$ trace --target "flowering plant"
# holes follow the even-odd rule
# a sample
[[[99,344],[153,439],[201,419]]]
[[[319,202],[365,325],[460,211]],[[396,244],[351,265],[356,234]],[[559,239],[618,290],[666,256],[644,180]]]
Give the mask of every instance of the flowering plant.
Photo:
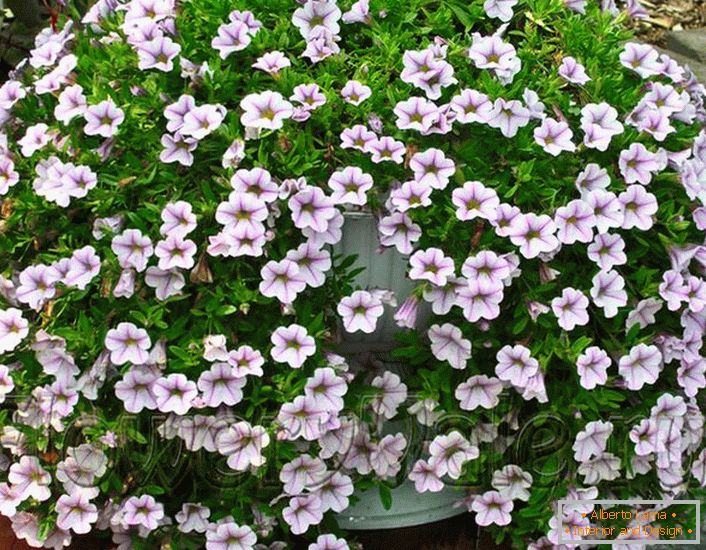
[[[0,89],[1,122],[0,325],[3,466],[8,475],[0,485],[0,513],[11,518],[15,532],[33,547],[62,548],[76,535],[108,529],[121,549],[157,547],[224,549],[277,548],[306,538],[316,550],[349,548],[335,520],[360,490],[376,486],[387,506],[394,482],[408,479],[421,494],[454,485],[477,523],[534,550],[557,545],[560,529],[588,522],[582,507],[555,508],[558,498],[676,495],[706,484],[706,459],[699,391],[706,386],[702,341],[706,323],[706,147],[704,91],[688,70],[649,46],[631,42],[615,3],[586,0],[356,1],[97,0],[84,15],[66,6],[56,27],[41,31],[28,58]],[[358,287],[356,258],[337,250],[349,212],[373,213],[381,248],[404,255],[415,290],[397,304],[389,289]],[[404,368],[336,353],[343,334],[375,332],[379,319],[393,308],[401,331],[393,356]],[[382,425],[401,416],[424,431],[418,438]],[[628,1],[628,14],[640,16],[639,2]],[[420,323],[425,306],[433,318]]]

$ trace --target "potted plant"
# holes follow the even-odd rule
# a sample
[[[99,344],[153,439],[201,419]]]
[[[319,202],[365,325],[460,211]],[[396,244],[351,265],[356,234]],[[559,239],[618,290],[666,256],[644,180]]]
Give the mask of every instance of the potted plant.
[[[690,494],[706,481],[701,388],[706,387],[701,351],[706,311],[704,87],[670,58],[631,39],[611,5],[557,0],[463,2],[415,0],[328,1],[98,0],[81,15],[69,1],[0,91],[2,130],[0,162],[0,394],[3,398],[0,507],[17,536],[33,547],[62,548],[76,536],[105,534],[120,548],[228,549],[303,547],[340,550],[357,545],[355,531],[345,532],[372,493],[393,516],[409,505],[447,515],[447,494],[494,539],[534,550],[557,545],[561,528],[584,523],[579,509],[555,507],[557,499]]]

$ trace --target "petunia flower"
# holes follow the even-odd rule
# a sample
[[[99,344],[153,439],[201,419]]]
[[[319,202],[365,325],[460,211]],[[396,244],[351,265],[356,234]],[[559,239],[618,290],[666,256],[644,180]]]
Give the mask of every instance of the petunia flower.
[[[373,180],[371,176],[355,166],[348,166],[341,170],[337,171],[332,174],[328,181],[328,186],[332,190],[331,199],[338,204],[350,204],[358,206],[362,206],[366,204],[367,200],[366,194],[373,186]]]
[[[471,444],[460,432],[454,430],[446,434],[438,435],[433,439],[429,445],[429,451],[430,455],[429,464],[441,478],[446,474],[452,479],[459,479],[466,463],[479,457],[479,450],[477,446]]]
[[[146,285],[155,289],[155,294],[158,300],[166,300],[171,296],[180,294],[185,284],[184,276],[177,269],[167,270],[163,270],[155,266],[151,266],[147,268],[145,275],[145,281]]]
[[[418,250],[410,257],[409,262],[410,267],[409,276],[411,280],[427,280],[436,285],[441,286],[445,285],[449,276],[453,276],[454,272],[454,264],[452,259],[444,255],[443,250],[433,247],[422,250]]]
[[[431,148],[421,152],[415,153],[410,160],[409,166],[413,171],[415,176],[415,180],[436,189],[445,189],[448,184],[450,177],[453,176],[456,170],[454,162],[446,157],[442,150]]]
[[[241,139],[237,138],[231,142],[231,143],[224,153],[222,159],[222,168],[237,168],[242,160],[245,158],[245,142]]]
[[[343,22],[347,24],[362,23],[370,24],[372,18],[370,14],[369,3],[370,0],[356,0],[351,7],[349,11],[343,13],[342,18]],[[312,549],[311,547],[307,550],[326,550],[323,548],[318,548]],[[329,550],[344,550],[340,548],[332,548]],[[327,536],[334,536],[332,535],[324,535]]]
[[[326,430],[325,423],[329,417],[329,413],[320,409],[316,405],[315,400],[306,396],[300,395],[295,398],[293,402],[283,404],[277,417],[277,420],[283,429],[278,434],[279,439],[292,440],[302,438],[307,441],[313,441],[319,439]]]
[[[33,498],[40,502],[48,500],[51,496],[51,492],[49,487],[51,483],[51,476],[41,465],[37,457],[28,455],[24,455],[15,463],[11,465],[6,479],[19,494],[19,499],[23,501],[29,498]]]
[[[67,126],[73,118],[83,115],[87,108],[87,102],[83,92],[83,88],[77,84],[64,88],[58,98],[58,103],[54,110],[54,118]]]
[[[183,166],[192,166],[194,158],[192,152],[198,147],[198,141],[193,138],[183,136],[177,132],[174,136],[166,133],[162,135],[160,142],[164,148],[160,154],[160,161],[166,164],[170,163],[177,162]]]
[[[604,234],[612,228],[620,228],[624,222],[625,216],[623,206],[614,193],[601,189],[596,189],[586,193],[582,199],[589,207],[592,211],[593,215],[593,219],[596,229],[599,234]]]
[[[125,118],[124,111],[116,106],[112,99],[107,99],[95,105],[87,107],[83,115],[86,122],[84,129],[85,134],[90,136],[97,135],[107,138],[114,136]]]
[[[111,353],[110,359],[113,364],[120,365],[129,362],[136,365],[144,364],[148,359],[148,354],[147,350],[151,347],[151,342],[149,336],[145,330],[138,327],[131,323],[125,322],[120,322],[116,328],[108,330],[105,339],[105,346]]]
[[[412,221],[408,214],[401,212],[394,212],[388,216],[383,217],[378,224],[378,228],[381,246],[394,246],[402,254],[411,254],[413,250],[413,245],[421,236],[422,232],[420,227]]]
[[[151,240],[147,236],[143,236],[139,230],[133,229],[127,229],[120,234],[113,237],[111,244],[111,248],[118,258],[118,262],[123,269],[133,268],[140,272],[145,270],[149,259],[153,253],[153,248]]]
[[[496,18],[505,23],[509,22],[513,16],[513,8],[518,2],[518,0],[485,0],[483,7],[487,16],[491,18]]]
[[[276,297],[281,303],[288,304],[292,303],[298,294],[305,289],[306,284],[297,264],[293,261],[288,259],[284,259],[278,262],[271,260],[264,265],[260,272],[262,280],[258,288],[262,294],[267,297]]]
[[[591,244],[587,248],[588,257],[598,265],[603,270],[609,270],[614,266],[627,264],[627,257],[624,251],[625,247],[625,243],[620,235],[604,233],[596,236]]]
[[[510,241],[520,248],[520,252],[525,258],[530,259],[537,257],[541,253],[548,253],[553,251],[559,246],[559,242],[555,234],[556,230],[556,226],[553,220],[547,215],[538,215],[533,213],[521,214],[511,228],[509,234]]]
[[[500,309],[499,305],[503,299],[503,285],[500,283],[494,283],[481,278],[468,281],[466,285],[460,285],[456,290],[457,298],[456,305],[462,308],[464,317],[470,322],[475,323],[482,319],[490,321],[497,318],[500,313]]]
[[[19,277],[19,284],[15,290],[15,295],[18,302],[29,305],[33,309],[38,310],[42,308],[46,302],[55,296],[56,290],[55,284],[57,280],[52,269],[48,266],[41,264],[29,266],[20,272]]]
[[[343,409],[344,405],[343,396],[348,392],[348,385],[345,379],[337,375],[335,371],[330,367],[316,369],[313,375],[308,379],[304,389],[305,395],[314,400],[315,404],[322,410],[339,411]]]
[[[181,46],[168,37],[162,36],[140,43],[136,48],[139,60],[138,67],[140,70],[155,69],[165,72],[170,72],[173,68],[173,60],[181,51]]]
[[[652,180],[652,173],[660,170],[660,164],[657,160],[657,155],[648,151],[641,143],[632,143],[628,149],[621,151],[618,164],[621,173],[628,184],[635,183],[646,185]]]
[[[372,95],[372,89],[356,80],[349,80],[340,91],[341,95],[346,102],[356,106],[360,105],[364,101]]]
[[[432,311],[438,315],[446,315],[457,302],[457,292],[468,283],[466,279],[461,277],[448,277],[446,285],[442,286],[430,285],[423,289],[423,299],[432,304]]]
[[[576,242],[589,243],[593,237],[593,229],[595,217],[593,209],[584,201],[577,199],[571,201],[565,206],[559,207],[556,211],[554,219],[557,230],[557,236],[559,241],[563,244],[572,244]]]
[[[572,449],[574,452],[574,459],[578,462],[585,462],[594,457],[600,456],[606,449],[608,439],[613,432],[614,428],[612,422],[596,421],[586,423],[584,430],[577,433]]]
[[[224,106],[219,104],[204,104],[190,108],[183,117],[183,124],[178,130],[181,135],[193,138],[197,140],[201,140],[219,128],[225,118],[226,110]]]
[[[339,538],[332,534],[322,534],[324,535],[319,535],[315,542],[310,544],[306,550],[351,550],[345,539]],[[367,4],[368,0],[359,0],[353,5]],[[344,12],[344,22],[351,22],[346,20]]]
[[[370,382],[371,387],[378,389],[376,395],[371,399],[370,404],[373,411],[376,415],[381,416],[389,420],[397,415],[399,406],[407,399],[407,386],[402,382],[400,377],[396,374],[386,370],[381,376],[377,376]]]
[[[189,269],[193,267],[195,263],[194,255],[197,251],[196,245],[192,240],[182,238],[173,234],[157,242],[154,250],[155,256],[159,257],[158,267],[162,270],[167,271],[174,268]]]
[[[300,229],[309,228],[317,232],[323,232],[327,230],[329,221],[335,216],[336,212],[333,200],[324,193],[322,189],[312,186],[308,186],[295,194],[289,199],[288,204],[294,225]]]
[[[492,209],[488,209],[487,215],[491,217],[488,218],[496,234],[501,237],[509,237],[522,219],[522,213],[518,207],[505,203],[501,203]],[[489,204],[493,205],[494,201]]]
[[[529,123],[530,117],[530,111],[517,100],[506,100],[503,98],[497,98],[494,103],[492,112],[489,114],[487,124],[492,127],[500,129],[502,134],[506,137],[514,137],[520,128],[525,126]]]
[[[486,409],[491,410],[497,406],[499,402],[499,396],[503,389],[502,382],[497,378],[484,375],[476,375],[471,377],[457,387],[455,391],[455,398],[459,401],[459,405],[462,410],[472,411],[479,407]]]
[[[24,136],[16,142],[21,147],[21,152],[24,157],[30,157],[37,151],[41,150],[52,141],[52,137],[49,131],[49,127],[43,123],[39,123],[28,127],[25,132]]]
[[[271,351],[272,358],[277,362],[282,363],[286,363],[292,368],[299,368],[303,365],[307,358],[315,354],[316,350],[315,340],[308,333],[305,327],[296,324],[292,324],[286,327],[280,326],[271,334],[271,341],[274,346]]]
[[[185,415],[192,407],[192,403],[198,392],[196,384],[181,373],[174,373],[164,377],[159,378],[152,384],[152,391],[155,397],[158,410],[166,413],[173,412],[179,415]]]
[[[381,162],[390,161],[400,165],[403,161],[406,149],[403,143],[389,136],[385,136],[368,142],[365,147],[365,151],[370,153],[373,162],[377,164]]]
[[[193,532],[200,533],[205,533],[209,525],[208,519],[211,513],[209,508],[201,505],[200,503],[194,503],[188,502],[182,504],[181,510],[175,514],[175,519],[177,523],[177,529],[183,533],[189,533]]]
[[[471,356],[471,342],[463,337],[461,330],[451,323],[445,323],[442,325],[434,324],[429,328],[427,333],[431,343],[431,350],[434,356],[440,361],[447,361],[454,369],[465,369],[468,360]]]
[[[366,126],[358,124],[353,126],[354,127],[344,129],[340,135],[341,143],[341,147],[345,149],[356,149],[363,152],[368,152],[371,145],[378,140],[377,135],[373,132],[369,130]]]
[[[122,522],[128,526],[140,526],[150,531],[157,529],[159,522],[164,516],[164,509],[162,504],[157,502],[151,495],[143,495],[139,497],[131,496],[123,503],[122,518]]]
[[[466,124],[474,122],[483,124],[487,123],[493,110],[493,103],[487,95],[473,89],[463,89],[459,95],[452,97],[450,104],[450,108],[456,113],[456,121],[462,124]]]
[[[263,223],[268,217],[268,212],[266,203],[262,200],[249,193],[244,193],[235,191],[229,195],[228,201],[220,203],[216,209],[215,219],[219,223],[225,226],[226,228],[249,227],[259,232],[264,233],[264,227]]]
[[[531,356],[530,350],[524,346],[520,345],[511,346],[507,345],[500,349],[496,355],[497,365],[496,363],[495,372],[498,378],[503,381],[512,383],[515,387],[526,387],[530,378],[539,372],[539,364],[537,360]]]
[[[293,112],[293,105],[288,101],[286,101],[280,93],[267,90],[261,93],[251,94],[241,100],[240,106],[243,111],[240,121],[244,126],[263,129],[280,129],[283,125],[283,121],[292,116]]]
[[[272,75],[277,75],[283,69],[291,66],[291,62],[282,51],[271,51],[264,54],[257,59],[256,62],[251,65],[252,67],[263,71]]]
[[[562,289],[562,296],[553,298],[551,306],[561,328],[567,331],[571,331],[578,325],[580,326],[588,324],[589,318],[587,311],[589,300],[582,292],[570,287]]]
[[[576,148],[574,144],[571,140],[573,133],[566,122],[562,121],[557,121],[548,117],[543,120],[541,125],[534,130],[534,140],[548,153],[554,156],[558,156],[563,151],[573,152]]]
[[[627,305],[627,294],[624,289],[625,281],[619,273],[613,270],[606,271],[601,270],[592,279],[593,284],[590,293],[594,303],[604,309],[604,314],[608,319],[616,316],[619,308]]]
[[[660,371],[662,367],[662,356],[659,350],[656,346],[642,343],[631,348],[628,354],[621,357],[618,366],[619,373],[625,381],[627,388],[634,391],[640,390],[646,384],[654,384],[657,380]]]
[[[661,310],[664,304],[664,302],[658,298],[646,298],[648,299],[641,300],[629,314],[626,319],[626,330],[630,330],[635,324],[639,324],[641,328],[645,328],[650,325],[656,323],[655,314]]]
[[[590,103],[585,105],[581,110],[581,127],[585,134],[583,143],[586,147],[598,149],[600,151],[606,151],[613,136],[620,134],[624,131],[623,125],[618,120],[618,114],[616,109],[607,103],[603,102],[599,104]]]
[[[333,35],[338,35],[340,28],[338,22],[343,14],[336,4],[317,0],[310,0],[305,3],[303,7],[299,7],[294,13],[292,17],[292,22],[294,26],[298,28],[302,37],[306,40],[315,36],[315,31],[322,28]]]
[[[618,197],[624,215],[621,227],[624,229],[631,229],[635,227],[641,230],[645,231],[651,228],[653,224],[653,215],[657,213],[658,205],[656,197],[652,194],[646,191],[643,186],[634,184],[627,187],[626,191],[622,192]]]
[[[283,509],[282,514],[284,519],[290,527],[293,534],[297,535],[305,533],[311,525],[318,525],[323,519],[323,515],[321,499],[312,493],[307,495],[297,496],[291,498],[288,505]],[[324,2],[314,0],[307,3],[306,5],[315,4],[331,5]]]
[[[408,476],[415,486],[415,490],[419,493],[430,492],[440,492],[444,487],[444,483],[440,480],[441,476],[436,467],[431,465],[426,461],[419,459],[414,464]]]
[[[59,497],[56,503],[56,508],[58,516],[56,521],[59,528],[66,530],[71,530],[77,534],[85,534],[90,532],[93,524],[97,521],[98,517],[97,507],[89,501],[88,497],[80,492],[70,495],[64,494]]]
[[[256,468],[265,464],[266,458],[263,454],[263,449],[269,445],[270,437],[262,426],[251,426],[247,421],[241,421],[230,425],[227,430],[220,430],[216,440],[218,452],[227,457],[227,463],[230,468],[237,471],[245,471],[252,467]]]
[[[516,57],[516,51],[513,45],[503,41],[501,37],[496,34],[489,36],[474,35],[471,47],[467,51],[468,56],[477,68],[482,69],[502,69],[506,68],[512,63],[512,59]]]
[[[647,44],[641,44],[633,42],[628,42],[624,45],[624,49],[619,58],[622,65],[638,73],[643,79],[660,73],[659,56],[659,52],[654,48]]]
[[[354,292],[349,296],[343,297],[340,301],[337,307],[337,312],[341,316],[345,330],[350,333],[361,331],[368,334],[374,332],[379,318],[383,315],[384,311],[382,301],[368,292],[359,290]]]
[[[3,155],[0,159],[0,197],[6,194],[12,186],[16,185],[19,180],[19,175],[15,168],[14,162],[9,158]]]
[[[421,97],[412,97],[397,103],[392,112],[397,116],[396,122],[397,128],[415,130],[422,132],[428,130],[436,119],[438,112],[438,108],[433,102]]]
[[[588,163],[582,171],[578,175],[575,182],[576,188],[580,191],[583,199],[590,191],[600,190],[606,190],[610,184],[610,178],[606,169],[595,163]]]
[[[584,66],[577,62],[576,59],[570,56],[567,56],[563,58],[558,71],[559,76],[560,76],[568,82],[580,85],[585,84],[591,80],[586,73]]]
[[[231,521],[223,521],[216,524],[210,524],[206,532],[206,542],[205,546],[206,550],[245,550],[253,548],[257,541],[257,537],[254,531],[247,525],[242,526],[234,522],[231,517]]]
[[[462,275],[469,280],[483,279],[490,283],[497,284],[501,284],[511,274],[511,267],[508,261],[502,256],[498,256],[495,252],[487,250],[482,250],[476,254],[468,257],[464,262],[461,269]]]
[[[217,31],[217,36],[211,40],[211,47],[218,51],[221,59],[225,59],[233,53],[244,49],[251,43],[251,34],[248,25],[241,21],[233,21],[229,23],[220,25]]]
[[[390,192],[390,202],[398,211],[403,212],[417,208],[424,208],[431,205],[431,196],[433,189],[430,184],[415,180],[411,180],[404,183]]]
[[[326,103],[326,96],[321,91],[319,86],[315,82],[310,84],[301,84],[294,87],[292,95],[289,98],[290,101],[298,103],[305,109],[313,111]]]
[[[206,406],[215,408],[222,404],[233,406],[242,400],[243,396],[242,388],[246,385],[246,378],[238,375],[229,363],[216,363],[207,371],[202,372],[198,378],[197,385],[202,394],[202,398]]]

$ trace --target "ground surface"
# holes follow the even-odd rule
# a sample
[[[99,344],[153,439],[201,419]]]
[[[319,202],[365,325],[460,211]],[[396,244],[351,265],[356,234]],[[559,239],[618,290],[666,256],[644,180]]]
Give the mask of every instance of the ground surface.
[[[701,29],[706,28],[706,0],[641,0],[643,5],[650,15],[647,19],[634,21],[633,25],[642,41],[661,46],[666,46],[667,31],[677,31],[689,29]]]

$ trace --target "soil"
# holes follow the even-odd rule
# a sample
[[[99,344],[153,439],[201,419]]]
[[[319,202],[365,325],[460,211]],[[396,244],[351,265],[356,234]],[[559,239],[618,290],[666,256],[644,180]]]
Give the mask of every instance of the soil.
[[[667,33],[673,31],[702,28],[706,28],[706,1],[702,0],[640,0],[649,15],[646,19],[637,19],[632,21],[631,25],[636,31],[640,39],[645,42],[664,47]]]

